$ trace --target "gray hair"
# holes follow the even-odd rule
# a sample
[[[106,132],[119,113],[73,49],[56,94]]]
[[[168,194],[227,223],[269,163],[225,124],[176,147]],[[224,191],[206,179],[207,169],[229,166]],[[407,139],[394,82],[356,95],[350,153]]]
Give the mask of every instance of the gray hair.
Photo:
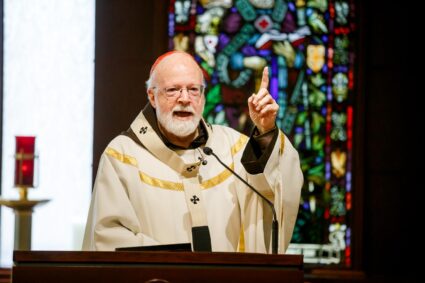
[[[148,79],[145,83],[146,89],[148,90],[153,87],[152,84],[152,75],[150,75]],[[207,85],[206,82],[204,75],[201,69],[202,83],[202,85],[206,88]]]
[[[150,75],[148,79],[145,83],[145,85],[147,90],[151,88],[152,86],[152,78]]]

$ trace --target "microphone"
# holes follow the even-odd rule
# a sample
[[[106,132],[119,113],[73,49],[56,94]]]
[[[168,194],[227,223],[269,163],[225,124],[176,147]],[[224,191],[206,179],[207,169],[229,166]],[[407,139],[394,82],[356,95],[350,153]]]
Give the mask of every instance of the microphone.
[[[259,192],[251,185],[247,182],[223,162],[220,159],[213,151],[210,147],[205,147],[204,146],[203,151],[206,155],[213,155],[221,165],[222,165],[233,174],[241,181],[252,190],[262,199],[268,204],[271,209],[273,214],[272,229],[272,254],[277,254],[278,252],[278,222],[275,209],[274,204]]]

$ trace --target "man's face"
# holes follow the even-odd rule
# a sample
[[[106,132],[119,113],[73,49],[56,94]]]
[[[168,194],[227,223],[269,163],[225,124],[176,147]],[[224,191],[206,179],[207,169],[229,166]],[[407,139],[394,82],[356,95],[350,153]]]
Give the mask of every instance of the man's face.
[[[202,74],[199,68],[192,58],[184,54],[172,54],[170,58],[166,58],[157,66],[153,75],[151,88],[148,92],[150,101],[153,106],[156,110],[157,118],[165,133],[180,137],[187,137],[195,132],[202,116],[205,101],[203,91],[203,79]]]

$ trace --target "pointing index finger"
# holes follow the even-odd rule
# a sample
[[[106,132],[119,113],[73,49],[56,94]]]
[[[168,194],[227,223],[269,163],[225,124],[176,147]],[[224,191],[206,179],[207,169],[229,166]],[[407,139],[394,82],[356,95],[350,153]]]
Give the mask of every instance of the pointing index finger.
[[[260,86],[260,89],[263,88],[267,89],[269,84],[269,75],[268,66],[267,66],[265,67],[264,67],[263,71],[262,78]]]

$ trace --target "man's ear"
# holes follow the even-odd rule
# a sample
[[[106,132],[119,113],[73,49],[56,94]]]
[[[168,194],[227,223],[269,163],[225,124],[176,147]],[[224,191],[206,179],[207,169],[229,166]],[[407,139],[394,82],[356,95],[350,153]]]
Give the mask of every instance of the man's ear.
[[[149,101],[153,108],[156,108],[156,103],[154,91],[151,87],[150,89],[148,89],[147,93]]]

